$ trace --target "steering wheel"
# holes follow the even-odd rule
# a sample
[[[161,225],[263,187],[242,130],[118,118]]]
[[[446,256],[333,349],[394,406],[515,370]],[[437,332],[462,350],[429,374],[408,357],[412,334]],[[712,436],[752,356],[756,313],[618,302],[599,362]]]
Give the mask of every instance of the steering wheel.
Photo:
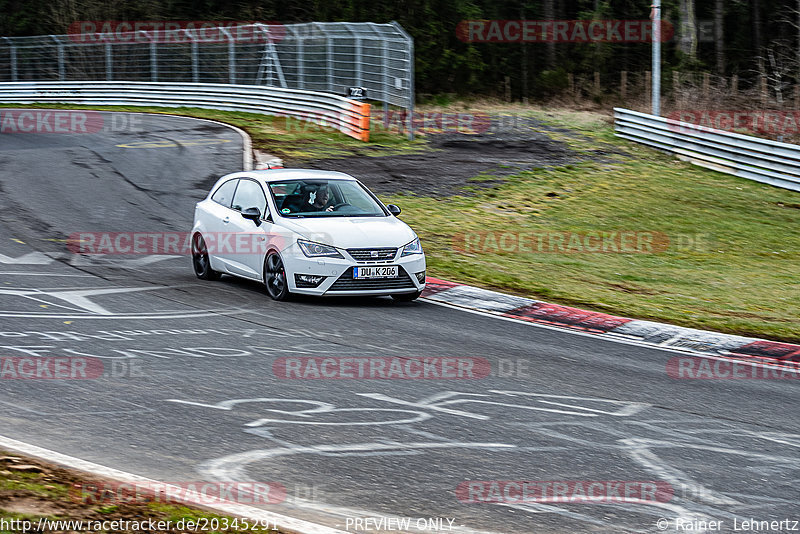
[[[333,211],[337,211],[341,208],[346,206],[350,206],[352,205],[346,202],[341,202],[343,203],[339,203],[333,206]]]

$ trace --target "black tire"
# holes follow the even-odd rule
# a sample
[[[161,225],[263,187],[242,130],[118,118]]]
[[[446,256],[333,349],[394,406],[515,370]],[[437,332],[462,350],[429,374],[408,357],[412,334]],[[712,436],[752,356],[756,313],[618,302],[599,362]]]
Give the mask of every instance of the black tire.
[[[291,295],[288,288],[285,270],[282,260],[279,254],[275,252],[270,252],[265,259],[263,277],[267,292],[272,299],[278,301],[284,301],[289,299]]]
[[[192,260],[194,271],[197,277],[203,280],[212,281],[219,280],[221,274],[211,268],[210,260],[205,242],[201,234],[197,233],[192,237]]]
[[[419,291],[412,293],[392,294],[391,296],[394,301],[401,302],[410,302],[415,300],[421,296],[422,291]]]

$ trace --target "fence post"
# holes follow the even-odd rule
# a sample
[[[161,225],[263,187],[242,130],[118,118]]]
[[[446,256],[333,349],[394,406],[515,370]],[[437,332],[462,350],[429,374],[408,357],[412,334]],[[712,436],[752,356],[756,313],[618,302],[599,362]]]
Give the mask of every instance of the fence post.
[[[59,80],[65,80],[65,67],[64,62],[65,62],[63,45],[58,38],[54,34],[49,36],[56,42],[57,50],[57,56],[58,72]]]
[[[228,62],[229,84],[236,84],[236,68],[235,47],[235,43],[233,35],[229,31],[223,27],[218,28],[225,34],[228,40]]]
[[[651,80],[652,82],[652,75],[651,71],[645,71],[645,93],[646,103],[647,107],[651,107],[652,93],[650,89],[652,85]]]
[[[388,85],[389,81],[388,70],[388,43],[385,39],[383,42],[382,55],[382,88],[383,112],[384,116],[383,119],[384,129],[388,131],[389,123],[389,106],[388,101],[389,97],[388,92]]]
[[[600,72],[598,71],[594,71],[594,93],[596,94],[600,94],[601,90],[600,77]]]
[[[733,75],[731,81],[731,90],[734,95],[734,97],[738,97],[738,75]]]
[[[413,126],[413,118],[415,111],[415,80],[414,41],[404,32],[403,32],[409,41],[408,52],[408,57],[410,77],[408,92],[408,109],[409,113],[408,120],[408,138],[413,141],[415,137],[415,134]]]
[[[155,82],[158,81],[158,76],[157,53],[156,44],[154,40],[150,37],[150,61],[151,81]],[[149,35],[143,31],[145,35]]]
[[[113,56],[112,52],[111,43],[108,42],[105,44],[106,80],[110,82],[113,78]]]
[[[703,94],[705,98],[708,98],[710,90],[710,74],[706,72],[706,73],[703,74]]]
[[[363,75],[362,52],[362,41],[360,37],[355,37],[355,61],[356,69],[355,76],[356,86],[363,86]]]
[[[332,63],[333,63],[332,55],[333,53],[333,45],[332,43],[334,38],[328,35],[326,38],[326,73],[328,81],[328,91],[332,93],[334,92],[333,67]]]
[[[570,95],[574,97],[576,93],[575,79],[573,73],[568,73],[568,88]]]
[[[17,63],[17,59],[16,48],[8,37],[3,37],[9,44],[10,65],[11,75],[11,81],[18,81]]]
[[[229,58],[229,84],[236,84],[237,79],[236,66],[235,46],[235,42],[233,36],[229,34],[228,52]]]
[[[303,39],[301,35],[295,34],[296,42],[297,68],[297,89],[305,89],[304,68]],[[294,33],[294,30],[291,31]]]
[[[192,74],[192,79],[195,83],[199,82],[199,54],[198,43],[192,35],[191,40],[191,52]]]
[[[18,81],[17,53],[17,49],[12,44],[10,52],[11,65],[12,77],[12,81]]]
[[[760,97],[762,105],[766,105],[768,100],[767,79],[765,75],[759,75],[759,89]]]

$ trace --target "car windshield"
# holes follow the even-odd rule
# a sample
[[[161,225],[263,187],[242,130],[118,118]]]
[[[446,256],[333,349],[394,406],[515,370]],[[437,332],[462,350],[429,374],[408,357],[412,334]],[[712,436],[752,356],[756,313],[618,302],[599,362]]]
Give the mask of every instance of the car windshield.
[[[387,216],[385,210],[365,187],[355,180],[337,180],[299,179],[269,183],[270,189],[281,216],[286,217],[370,217]]]

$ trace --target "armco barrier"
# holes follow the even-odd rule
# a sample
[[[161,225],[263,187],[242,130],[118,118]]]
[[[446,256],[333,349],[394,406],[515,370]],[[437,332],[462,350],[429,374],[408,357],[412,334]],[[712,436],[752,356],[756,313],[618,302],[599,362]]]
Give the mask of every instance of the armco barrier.
[[[624,109],[614,108],[615,130],[617,136],[641,143],[676,154],[678,158],[706,168],[800,192],[800,146],[738,134]]]
[[[249,85],[109,81],[90,82],[16,82],[0,83],[0,103],[68,103],[96,105],[191,107],[260,113],[270,115],[288,116],[334,127],[347,135],[363,141],[369,141],[369,125],[370,105],[345,98],[334,94]]]

